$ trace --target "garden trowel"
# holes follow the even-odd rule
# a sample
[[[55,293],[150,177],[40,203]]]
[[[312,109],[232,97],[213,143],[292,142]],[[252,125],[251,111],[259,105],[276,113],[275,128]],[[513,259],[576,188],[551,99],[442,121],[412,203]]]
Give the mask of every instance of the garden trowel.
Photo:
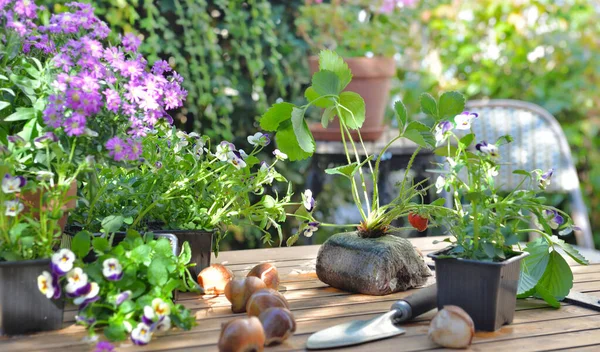
[[[315,333],[309,337],[306,347],[309,349],[324,349],[355,345],[403,334],[405,331],[399,324],[416,317],[432,309],[436,308],[437,292],[436,284],[421,289],[409,296],[394,303],[390,311],[384,314],[369,320],[353,321],[331,327]]]

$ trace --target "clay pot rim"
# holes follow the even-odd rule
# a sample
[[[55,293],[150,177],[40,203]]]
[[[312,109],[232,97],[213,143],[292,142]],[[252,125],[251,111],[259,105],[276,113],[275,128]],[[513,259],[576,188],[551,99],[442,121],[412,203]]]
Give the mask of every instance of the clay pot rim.
[[[344,57],[343,59],[349,66],[353,74],[353,79],[360,78],[364,79],[375,78],[391,78],[396,76],[396,60],[392,57],[378,56],[370,57],[362,57]],[[318,68],[318,56],[313,55],[308,56],[309,68],[312,74],[316,71],[312,68]]]

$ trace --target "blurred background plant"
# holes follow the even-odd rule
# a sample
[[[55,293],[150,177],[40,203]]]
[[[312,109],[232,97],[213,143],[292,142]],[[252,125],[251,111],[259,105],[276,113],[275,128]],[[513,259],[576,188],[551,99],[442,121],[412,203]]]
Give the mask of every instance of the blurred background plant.
[[[412,92],[458,90],[470,98],[514,98],[539,104],[556,116],[567,134],[578,168],[589,208],[594,233],[600,233],[600,149],[600,116],[598,86],[600,74],[600,4],[585,0],[415,0],[410,24],[403,24],[405,43],[396,56],[399,67],[395,95],[402,98],[410,111],[418,108],[418,96]],[[303,101],[302,91],[310,81],[306,59],[309,46],[299,33],[295,23],[305,0],[165,0],[158,2],[134,0],[93,0],[99,16],[119,31],[138,33],[146,37],[140,51],[152,61],[160,56],[184,76],[189,93],[187,106],[177,115],[177,122],[189,131],[194,130],[215,138],[220,137],[237,143],[257,129],[256,120],[278,97],[293,102]],[[337,184],[326,184],[318,200],[320,209],[333,215],[335,207],[344,202]],[[294,193],[301,193],[308,163],[287,166],[281,173],[298,187]],[[261,241],[251,241],[246,229],[234,228],[229,238],[246,239],[246,244],[236,240],[231,245],[236,248],[259,245]],[[38,4],[59,7],[68,0],[37,0]],[[600,236],[596,236],[596,244],[600,247]],[[317,233],[318,242],[324,237]]]

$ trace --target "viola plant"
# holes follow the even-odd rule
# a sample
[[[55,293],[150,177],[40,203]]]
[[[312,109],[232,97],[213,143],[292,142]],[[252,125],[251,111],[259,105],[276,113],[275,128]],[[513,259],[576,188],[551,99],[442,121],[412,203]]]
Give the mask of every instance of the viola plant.
[[[270,142],[270,136],[260,132],[247,137],[250,148],[247,152],[226,141],[213,145],[208,137],[176,130],[166,124],[159,124],[142,139],[142,161],[120,166],[98,168],[94,175],[97,182],[86,184],[83,190],[86,199],[90,199],[89,207],[78,209],[72,218],[75,225],[90,231],[109,233],[127,228],[143,230],[170,229],[216,230],[215,248],[218,252],[218,245],[228,226],[237,221],[244,221],[261,230],[264,235],[263,240],[270,244],[273,240],[269,228],[274,228],[281,244],[283,237],[280,222],[286,221],[287,216],[300,216],[308,222],[313,222],[314,203],[301,214],[288,213],[288,208],[301,207],[302,202],[292,202],[291,186],[277,170],[276,165],[285,161],[288,156],[276,149],[271,163],[259,160],[259,155]],[[311,192],[306,192],[304,198],[305,203],[312,199]]]
[[[339,226],[356,227],[360,237],[380,237],[395,229],[389,225],[394,219],[412,214],[424,217],[418,226],[419,230],[425,230],[427,226],[425,218],[429,212],[448,212],[437,202],[430,205],[419,205],[415,200],[421,200],[431,186],[423,186],[427,180],[412,185],[408,174],[416,156],[422,148],[434,148],[435,142],[432,125],[436,123],[432,119],[421,121],[408,121],[408,111],[400,100],[395,105],[399,128],[399,135],[389,141],[376,157],[368,154],[359,130],[365,119],[365,103],[361,96],[356,93],[344,90],[352,78],[352,74],[346,63],[333,51],[322,51],[319,56],[319,70],[312,78],[312,85],[304,92],[309,102],[305,105],[299,106],[284,102],[275,104],[261,117],[260,124],[265,131],[275,131],[275,139],[280,149],[289,156],[290,160],[299,160],[309,157],[315,151],[315,143],[305,118],[306,110],[312,106],[323,108],[322,123],[325,128],[337,115],[342,133],[342,140],[347,160],[347,165],[325,170],[327,174],[343,176],[351,182],[353,199],[362,217],[360,224],[334,225]],[[392,144],[402,138],[407,138],[418,145],[409,162],[403,180],[399,186],[399,193],[392,201],[385,205],[380,204],[378,186],[379,168],[382,158]],[[435,112],[435,118],[453,117],[462,111],[465,103],[464,98],[456,92],[447,92],[440,97],[439,110]],[[295,241],[304,230],[312,234],[307,222],[300,232],[291,238],[289,242]],[[431,104],[438,104],[432,98],[423,102],[423,111],[430,109]],[[358,142],[354,142],[351,131],[357,134]],[[331,226],[334,224],[321,224],[321,226]],[[372,188],[372,197],[367,191]],[[371,187],[366,186],[370,179]]]
[[[345,57],[352,57],[365,56],[368,52],[373,55],[390,57],[400,51],[409,37],[407,33],[411,22],[417,13],[418,1],[414,0],[388,0],[378,1],[356,0],[349,1],[335,0],[330,1],[312,0],[300,8],[300,13],[295,23],[298,31],[316,53],[325,49],[333,50]]]
[[[91,239],[88,232],[81,232],[75,236],[71,250],[62,249],[53,254],[50,271],[44,271],[38,278],[38,285],[40,292],[50,299],[60,299],[63,295],[79,308],[76,318],[77,323],[87,328],[90,336],[94,337],[98,328],[102,328],[106,338],[112,341],[121,341],[129,338],[135,345],[144,345],[150,342],[153,335],[169,330],[173,326],[188,330],[196,323],[191,313],[181,305],[173,302],[172,293],[176,290],[183,291],[194,290],[197,285],[187,269],[191,256],[190,249],[187,242],[183,244],[181,253],[177,256],[173,254],[173,249],[167,239],[154,239],[151,234],[143,237],[138,233],[130,230],[125,239],[114,247],[110,247],[110,239],[97,237]],[[81,259],[89,254],[91,248],[98,259],[86,265]]]
[[[559,308],[559,301],[567,295],[573,284],[573,276],[570,268],[558,249],[580,264],[587,264],[587,260],[575,249],[558,237],[566,235],[577,229],[568,215],[559,209],[544,204],[546,200],[541,194],[551,181],[553,170],[514,170],[514,174],[523,177],[515,189],[505,192],[501,191],[495,178],[502,164],[502,148],[513,140],[510,136],[503,136],[492,143],[488,141],[477,141],[470,127],[479,120],[478,113],[464,112],[451,119],[441,121],[437,124],[435,136],[438,147],[434,153],[445,158],[444,164],[440,164],[440,173],[435,183],[438,193],[445,190],[454,196],[454,212],[432,215],[439,224],[444,225],[453,238],[446,239],[453,247],[443,255],[454,257],[484,261],[503,261],[518,254],[515,250],[523,250],[531,254],[522,260],[518,297],[536,296]],[[519,234],[537,233],[540,237],[522,248],[519,243]],[[532,216],[536,225],[532,229],[530,225]]]

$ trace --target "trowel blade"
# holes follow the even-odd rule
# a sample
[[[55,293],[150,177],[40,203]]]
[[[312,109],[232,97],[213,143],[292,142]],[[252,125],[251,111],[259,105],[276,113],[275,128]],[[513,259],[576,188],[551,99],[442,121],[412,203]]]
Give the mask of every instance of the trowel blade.
[[[309,349],[324,349],[355,345],[403,334],[405,330],[398,326],[393,324],[393,317],[396,312],[391,311],[369,320],[353,321],[328,328],[315,333],[309,337],[306,347]]]

